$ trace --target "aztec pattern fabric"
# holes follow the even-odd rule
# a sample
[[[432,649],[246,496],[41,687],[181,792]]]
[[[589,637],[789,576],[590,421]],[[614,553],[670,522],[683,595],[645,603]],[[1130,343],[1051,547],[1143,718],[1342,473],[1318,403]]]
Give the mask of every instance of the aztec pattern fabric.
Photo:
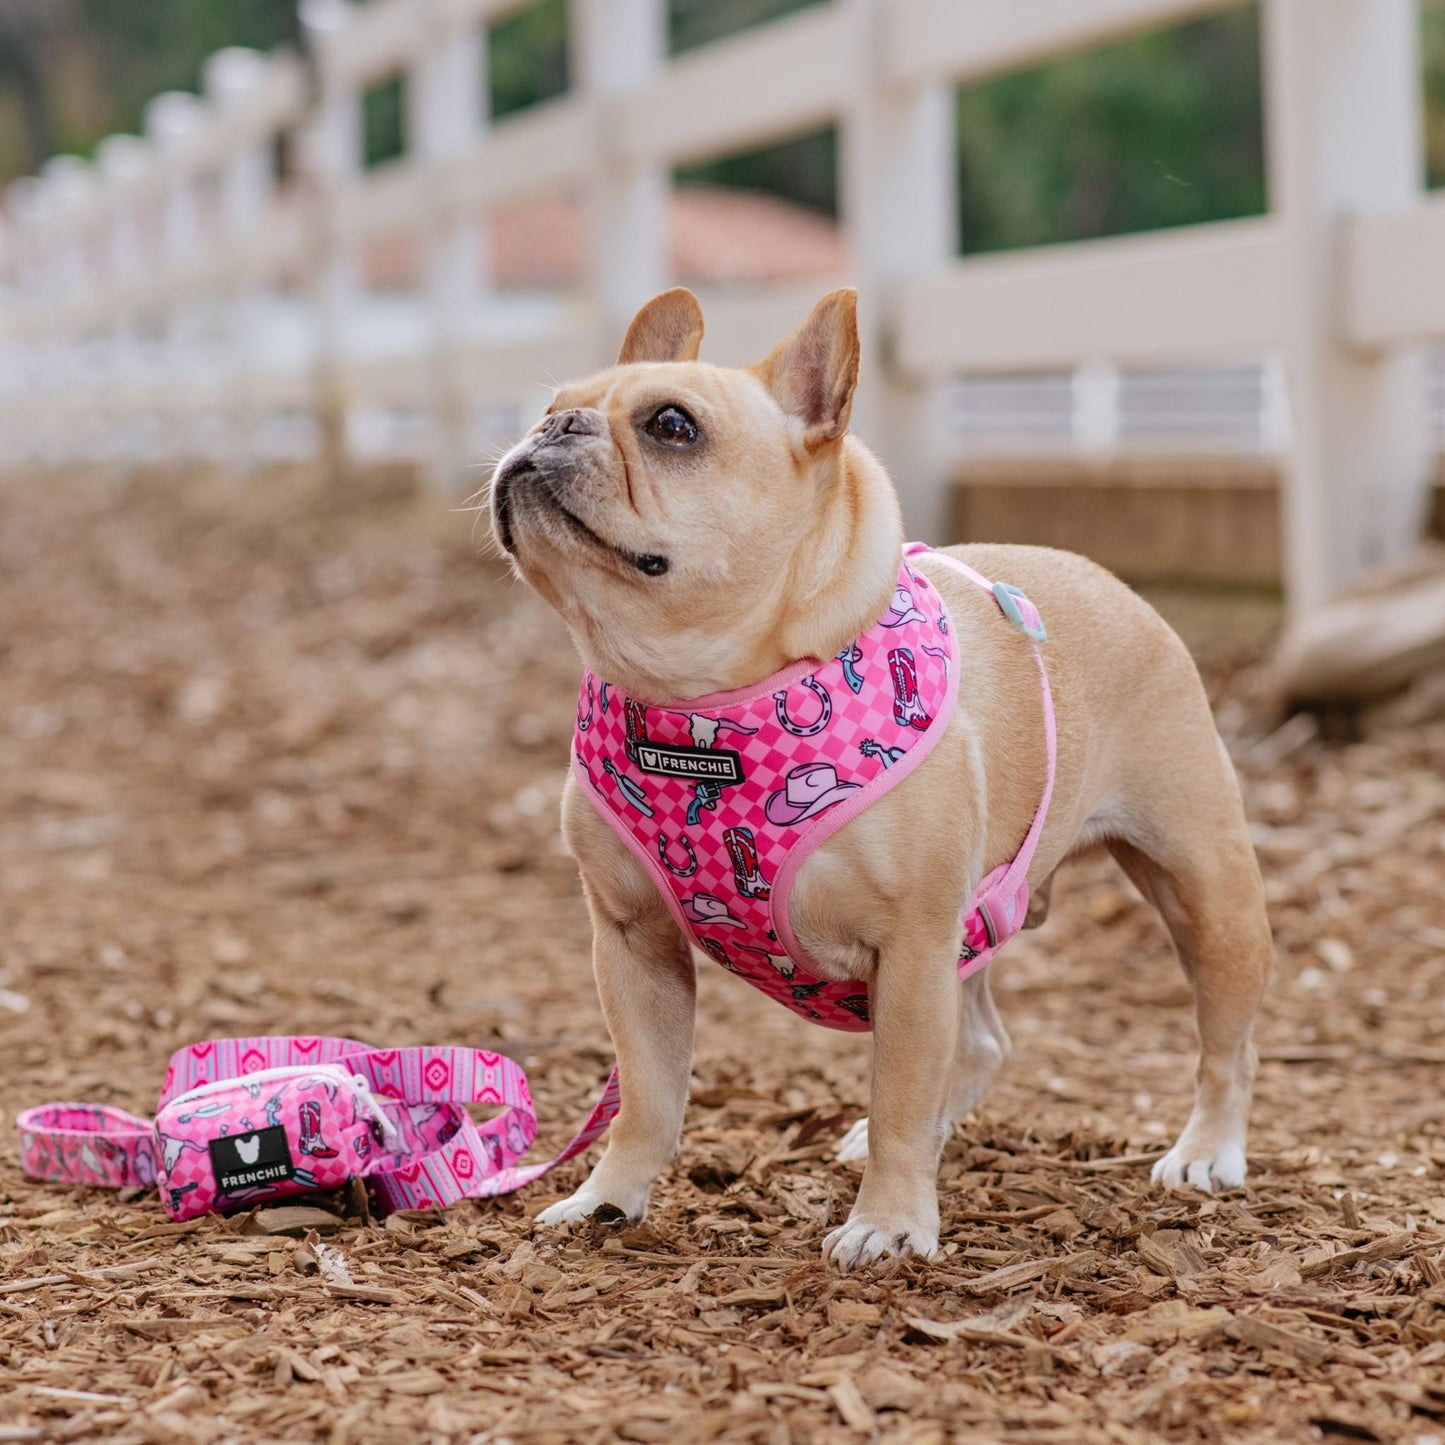
[[[345,1038],[269,1036],[211,1040],[182,1048],[171,1058],[154,1123],[107,1106],[59,1103],[28,1109],[17,1118],[23,1166],[32,1177],[73,1184],[121,1188],[158,1185],[168,1212],[177,1219],[338,1186],[350,1177],[367,1177],[380,1211],[443,1207],[464,1198],[483,1198],[514,1191],[584,1150],[603,1133],[619,1107],[615,1069],[584,1127],[554,1160],[526,1166],[517,1163],[535,1140],[538,1125],[525,1073],[505,1055],[454,1046],[380,1050]],[[470,1119],[465,1103],[500,1106],[500,1115],[479,1125]]]

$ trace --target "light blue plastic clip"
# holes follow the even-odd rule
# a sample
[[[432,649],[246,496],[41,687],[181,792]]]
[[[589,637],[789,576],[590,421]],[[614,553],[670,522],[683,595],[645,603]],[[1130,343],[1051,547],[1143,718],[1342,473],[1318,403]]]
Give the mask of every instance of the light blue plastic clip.
[[[992,591],[1001,609],[1012,625],[1036,643],[1046,639],[1046,630],[1041,618],[1035,626],[1027,622],[1019,606],[1020,599],[1038,615],[1037,610],[1021,589],[1003,582],[993,583]]]

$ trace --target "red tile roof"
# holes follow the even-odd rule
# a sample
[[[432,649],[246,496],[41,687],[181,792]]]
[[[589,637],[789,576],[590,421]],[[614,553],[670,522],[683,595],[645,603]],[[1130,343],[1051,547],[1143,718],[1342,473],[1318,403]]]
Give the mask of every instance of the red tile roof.
[[[774,282],[816,275],[833,275],[847,269],[848,254],[841,228],[825,215],[764,193],[702,185],[676,186],[670,197],[668,225],[671,274],[678,282],[698,285]],[[490,252],[491,282],[501,289],[550,289],[581,285],[585,280],[587,246],[583,206],[572,196],[541,197],[496,211],[482,226],[478,238],[479,266]],[[407,290],[419,283],[419,245],[414,237],[402,236],[374,242],[365,254],[365,277],[371,289]]]

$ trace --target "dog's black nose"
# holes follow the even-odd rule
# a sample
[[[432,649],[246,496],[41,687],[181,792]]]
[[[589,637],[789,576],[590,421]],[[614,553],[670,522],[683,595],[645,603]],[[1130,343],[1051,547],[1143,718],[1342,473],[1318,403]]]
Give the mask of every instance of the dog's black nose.
[[[591,436],[600,435],[604,424],[603,418],[599,412],[574,408],[556,412],[547,417],[542,427],[541,436],[547,441],[555,441],[568,434]]]

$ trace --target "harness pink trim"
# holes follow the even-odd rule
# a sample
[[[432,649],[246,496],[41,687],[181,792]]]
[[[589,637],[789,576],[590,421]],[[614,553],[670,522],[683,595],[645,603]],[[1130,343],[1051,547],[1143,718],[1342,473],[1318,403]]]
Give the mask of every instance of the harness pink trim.
[[[990,953],[996,952],[1022,925],[1029,899],[1027,876],[1045,824],[1055,781],[1057,754],[1056,716],[1046,668],[1038,643],[1045,638],[1045,630],[1036,608],[1023,594],[1005,584],[993,584],[968,565],[941,552],[932,555],[993,596],[1007,616],[1028,636],[1040,678],[1046,751],[1046,777],[1041,797],[1027,835],[1012,861],[991,871],[981,882],[972,899],[972,912],[997,934],[1000,919],[1007,931],[993,943]],[[914,543],[904,550],[907,556],[930,551],[926,544]],[[962,978],[988,960],[981,954],[967,970],[959,970]],[[1011,616],[1003,596],[1011,598],[1017,616]]]
[[[979,969],[1021,927],[1028,903],[1027,875],[1051,800],[1056,757],[1055,719],[1047,674],[1036,642],[1044,636],[1037,611],[1017,589],[990,583],[966,565],[915,543],[905,551],[893,603],[876,624],[827,663],[804,659],[753,686],[694,699],[651,704],[623,696],[588,672],[584,677],[572,763],[574,775],[601,815],[651,875],[680,928],[721,965],[808,1018],[840,1029],[869,1029],[869,1001],[864,984],[823,979],[792,929],[788,899],[798,871],[818,846],[919,765],[943,736],[955,705],[961,672],[955,631],[943,600],[909,559],[929,553],[990,594],[1010,621],[1029,636],[1042,685],[1047,771],[1041,802],[1017,856],[988,874],[964,909],[960,977]]]

